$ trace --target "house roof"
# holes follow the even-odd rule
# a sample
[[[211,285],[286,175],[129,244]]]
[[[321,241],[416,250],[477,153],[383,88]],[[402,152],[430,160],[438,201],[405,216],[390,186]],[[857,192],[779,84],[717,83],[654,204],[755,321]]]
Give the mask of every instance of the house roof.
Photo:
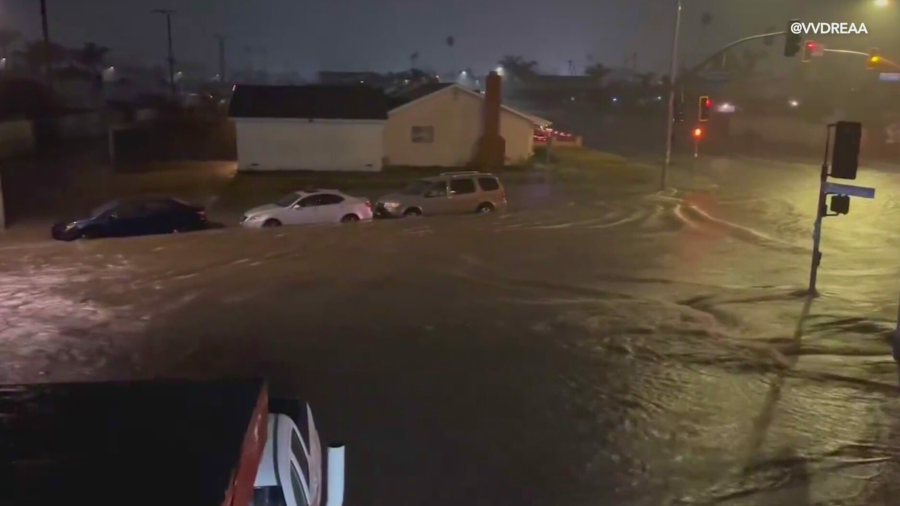
[[[411,100],[401,100],[389,97],[388,102],[391,114],[401,109],[411,106],[432,96],[450,89],[458,89],[470,95],[483,100],[484,96],[481,92],[475,91],[461,85],[454,83],[433,83],[418,87],[413,91],[420,90]],[[516,115],[526,119],[536,125],[550,125],[552,122],[543,118],[523,112],[505,105],[501,105],[502,110]]]
[[[237,85],[232,98],[229,110],[229,116],[235,118],[286,118],[382,120],[387,119],[387,99],[380,89],[363,86],[321,85],[287,86]]]
[[[453,86],[453,83],[421,83],[409,86],[388,95],[388,105],[391,110],[424,97],[448,87]]]

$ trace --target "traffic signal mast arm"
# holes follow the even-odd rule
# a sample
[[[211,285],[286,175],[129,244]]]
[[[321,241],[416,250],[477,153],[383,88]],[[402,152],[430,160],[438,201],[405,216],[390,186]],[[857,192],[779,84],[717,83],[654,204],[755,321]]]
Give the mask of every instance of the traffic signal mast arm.
[[[720,57],[725,52],[735,46],[751,41],[771,37],[788,35],[788,31],[782,31],[778,32],[775,32],[750,36],[732,42],[728,44],[712,54],[697,65],[677,76],[676,82],[688,76],[695,74],[704,68],[709,63]]]

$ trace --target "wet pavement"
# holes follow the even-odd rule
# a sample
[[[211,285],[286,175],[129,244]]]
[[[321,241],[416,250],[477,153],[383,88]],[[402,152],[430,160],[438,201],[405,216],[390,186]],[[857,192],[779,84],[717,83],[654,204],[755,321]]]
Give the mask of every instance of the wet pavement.
[[[819,298],[805,298],[818,167],[747,160],[709,160],[681,176],[681,190],[626,195],[614,186],[530,184],[509,189],[514,209],[505,215],[449,217],[271,230],[225,230],[161,237],[57,243],[49,241],[0,243],[0,380],[19,382],[174,376],[265,375],[277,392],[302,396],[312,403],[324,439],[348,444],[348,504],[506,504],[603,505],[716,504],[734,505],[895,504],[900,495],[898,373],[886,338],[894,326],[900,285],[900,172],[865,170],[856,183],[879,188],[875,201],[852,200],[850,215],[825,220]]]

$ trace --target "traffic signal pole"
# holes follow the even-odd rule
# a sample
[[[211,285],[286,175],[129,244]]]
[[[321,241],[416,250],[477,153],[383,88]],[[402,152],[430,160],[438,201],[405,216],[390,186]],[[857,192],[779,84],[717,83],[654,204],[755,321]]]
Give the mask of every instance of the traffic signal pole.
[[[664,162],[661,173],[660,190],[665,190],[667,185],[668,170],[670,166],[673,140],[674,118],[675,101],[678,46],[678,42],[681,18],[682,4],[682,0],[676,0],[676,11],[671,59],[670,76],[670,87],[668,101],[668,108],[666,138],[666,149]]]
[[[813,239],[813,247],[808,292],[809,295],[816,295],[816,291],[817,275],[822,256],[820,249],[822,226],[822,221],[826,212],[826,186],[828,174],[828,158],[831,126],[829,126],[826,135],[825,153],[820,175],[820,185],[818,198],[816,219],[814,224]]]

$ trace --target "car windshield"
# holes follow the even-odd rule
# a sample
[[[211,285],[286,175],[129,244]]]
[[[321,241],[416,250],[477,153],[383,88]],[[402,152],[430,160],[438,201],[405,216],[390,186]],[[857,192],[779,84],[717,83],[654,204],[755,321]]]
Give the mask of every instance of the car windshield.
[[[91,217],[98,217],[107,213],[111,211],[117,207],[121,203],[118,201],[114,201],[105,204],[95,209],[91,213]]]
[[[412,183],[400,192],[403,194],[410,195],[419,195],[423,193],[433,185],[432,181],[423,180],[419,180]]]
[[[274,204],[280,207],[287,207],[291,205],[298,200],[298,196],[296,193],[291,193],[284,196],[275,201]]]

